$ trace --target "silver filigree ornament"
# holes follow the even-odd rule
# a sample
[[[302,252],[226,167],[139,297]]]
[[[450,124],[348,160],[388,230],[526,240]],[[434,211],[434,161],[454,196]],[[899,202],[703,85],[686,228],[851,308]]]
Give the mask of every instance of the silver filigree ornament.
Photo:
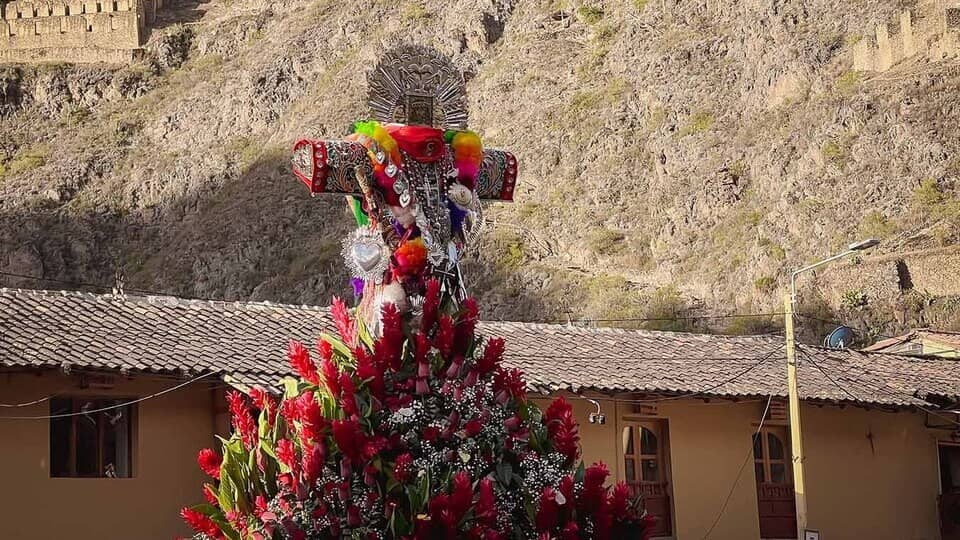
[[[364,280],[378,283],[382,282],[384,273],[388,268],[390,257],[390,251],[382,237],[377,231],[365,228],[359,228],[342,240],[341,254],[344,258],[353,276]]]

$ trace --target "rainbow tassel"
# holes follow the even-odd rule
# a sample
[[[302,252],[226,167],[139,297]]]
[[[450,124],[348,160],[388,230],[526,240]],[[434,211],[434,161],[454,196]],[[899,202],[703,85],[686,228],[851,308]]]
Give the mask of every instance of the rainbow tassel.
[[[483,149],[481,141],[478,135],[471,131],[462,131],[452,132],[448,131],[445,135],[454,151],[454,164],[458,171],[458,181],[473,191],[476,187],[476,183],[483,157]]]

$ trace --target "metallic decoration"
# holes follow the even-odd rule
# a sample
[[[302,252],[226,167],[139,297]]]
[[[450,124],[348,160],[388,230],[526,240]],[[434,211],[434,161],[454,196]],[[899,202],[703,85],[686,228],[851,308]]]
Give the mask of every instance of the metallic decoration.
[[[383,274],[388,268],[390,257],[390,251],[378,230],[366,228],[358,228],[343,240],[341,253],[345,260],[353,276],[369,281],[380,283],[383,279]]]
[[[462,73],[445,57],[431,48],[410,45],[399,47],[386,53],[368,78],[369,92],[368,103],[374,119],[384,123],[420,124],[447,129],[465,129],[467,124],[467,108],[465,83]]]

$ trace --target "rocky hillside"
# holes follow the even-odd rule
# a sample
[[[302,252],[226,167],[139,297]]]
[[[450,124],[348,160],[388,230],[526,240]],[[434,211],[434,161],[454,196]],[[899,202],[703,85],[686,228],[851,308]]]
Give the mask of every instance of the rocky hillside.
[[[534,320],[601,319],[613,324],[742,332],[762,330],[772,321],[758,318],[640,322],[632,319],[776,311],[791,269],[826,255],[867,234],[883,238],[882,255],[954,244],[960,212],[955,196],[960,168],[960,61],[906,62],[882,74],[852,72],[852,46],[902,6],[892,0],[732,1],[424,0],[339,2],[331,0],[215,0],[201,5],[180,0],[153,31],[142,63],[125,67],[9,66],[0,67],[0,271],[79,283],[111,285],[120,271],[127,287],[195,297],[321,303],[345,291],[338,244],[349,222],[337,197],[310,199],[288,170],[289,147],[298,136],[343,136],[351,122],[365,115],[365,75],[384,49],[405,41],[428,44],[453,57],[469,76],[471,125],[491,145],[513,150],[523,165],[515,204],[490,206],[484,244],[467,269],[489,318]],[[959,325],[949,293],[917,299],[921,292],[866,298],[841,296],[839,302],[814,285],[804,293],[805,308],[887,334],[912,324]],[[0,275],[0,285],[55,288],[78,286]]]

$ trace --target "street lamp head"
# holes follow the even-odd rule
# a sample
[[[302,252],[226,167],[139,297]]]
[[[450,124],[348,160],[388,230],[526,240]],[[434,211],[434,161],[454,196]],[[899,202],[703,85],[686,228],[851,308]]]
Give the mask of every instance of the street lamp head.
[[[879,244],[881,242],[877,239],[867,239],[861,241],[850,244],[847,248],[851,251],[863,251],[873,247]]]

